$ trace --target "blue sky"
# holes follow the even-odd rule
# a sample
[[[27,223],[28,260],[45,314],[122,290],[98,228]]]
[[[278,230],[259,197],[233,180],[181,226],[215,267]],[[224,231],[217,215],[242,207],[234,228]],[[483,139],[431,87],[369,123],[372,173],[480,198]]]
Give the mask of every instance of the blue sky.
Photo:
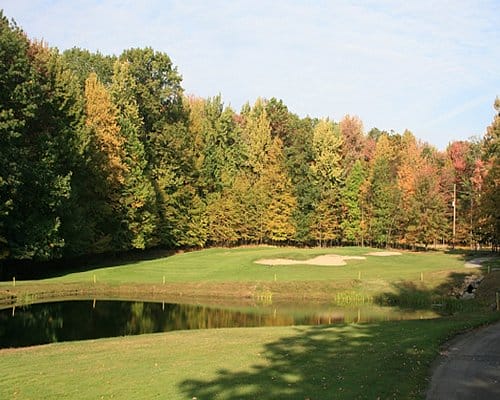
[[[75,46],[108,54],[119,54],[126,48],[150,46],[169,55],[182,75],[186,93],[205,97],[222,94],[224,101],[238,111],[245,102],[261,97],[282,99],[291,111],[301,116],[328,117],[338,121],[346,114],[357,115],[363,120],[366,131],[373,127],[401,132],[408,128],[419,138],[443,149],[451,141],[482,135],[494,116],[493,101],[500,94],[500,0],[454,1],[373,1],[215,0],[199,1],[119,0],[2,0],[0,7],[9,18],[14,18],[31,38],[43,39],[61,50]]]

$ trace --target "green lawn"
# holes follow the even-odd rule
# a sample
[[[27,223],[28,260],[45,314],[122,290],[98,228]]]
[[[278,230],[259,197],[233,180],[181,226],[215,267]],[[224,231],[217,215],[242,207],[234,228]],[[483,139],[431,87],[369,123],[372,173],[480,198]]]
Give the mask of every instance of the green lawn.
[[[275,258],[306,259],[323,254],[334,254],[354,256],[363,256],[374,249],[354,247],[350,248],[306,249],[262,247],[223,249],[217,248],[178,254],[169,257],[97,269],[79,273],[70,274],[40,282],[91,282],[96,275],[97,281],[114,284],[132,283],[162,283],[164,277],[167,282],[235,282],[276,281],[347,281],[358,278],[360,271],[363,279],[380,279],[388,281],[407,280],[419,280],[421,273],[444,271],[463,271],[463,257],[459,255],[450,255],[439,252],[419,253],[404,253],[400,256],[380,257],[366,256],[366,260],[348,260],[346,266],[324,266],[302,265],[270,266],[257,264],[253,262],[260,259]]]
[[[304,249],[261,246],[263,247],[216,248],[176,254],[172,256],[144,261],[136,261],[92,269],[82,272],[62,274],[58,277],[35,281],[17,281],[14,288],[12,282],[0,282],[0,303],[9,304],[13,301],[26,302],[64,296],[85,295],[102,298],[113,296],[156,299],[179,302],[201,299],[206,303],[213,299],[225,299],[232,298],[232,302],[244,299],[258,299],[278,301],[305,300],[333,301],[339,304],[356,304],[384,293],[405,293],[405,297],[414,297],[415,292],[447,292],[445,287],[460,281],[472,271],[464,268],[464,256],[459,254],[454,255],[441,252],[404,252],[400,255],[381,257],[366,254],[377,250],[357,247]],[[284,258],[306,260],[323,254],[335,254],[349,256],[365,256],[364,260],[347,260],[347,266],[320,266],[303,264],[270,266],[254,263],[260,259]],[[406,286],[401,287],[401,283],[414,285],[409,294]]]
[[[469,316],[461,319],[447,318],[442,319],[311,327],[241,328],[176,332],[83,342],[63,343],[16,350],[0,350],[0,398],[5,399],[207,399],[374,399],[421,399],[430,364],[437,354],[439,346],[452,332],[487,321],[485,316]]]
[[[188,331],[57,344],[14,350],[0,350],[0,398],[19,399],[244,399],[412,399],[422,398],[430,365],[443,341],[458,331],[499,318],[499,313],[486,312],[484,308],[473,314],[461,313],[441,319],[358,324],[290,327],[241,328]],[[102,290],[117,287],[128,289],[161,287],[164,276],[166,289],[198,288],[203,295],[220,288],[236,297],[248,289],[273,293],[323,291],[333,300],[337,288],[375,296],[389,291],[417,301],[437,291],[473,272],[464,268],[464,257],[440,252],[412,253],[388,257],[366,256],[366,260],[349,260],[345,266],[314,266],[310,265],[270,266],[255,264],[255,260],[266,258],[308,259],[321,254],[364,255],[373,250],[359,248],[309,249],[259,247],[255,248],[211,249],[174,255],[169,257],[96,269],[33,282],[0,283],[0,292],[9,295],[26,286],[26,294],[33,288],[52,287],[55,291],[68,286],[78,288],[102,286]],[[489,289],[481,295],[481,304],[488,305],[500,281],[500,273],[489,274],[482,286]],[[421,308],[430,307],[430,302],[422,301]]]

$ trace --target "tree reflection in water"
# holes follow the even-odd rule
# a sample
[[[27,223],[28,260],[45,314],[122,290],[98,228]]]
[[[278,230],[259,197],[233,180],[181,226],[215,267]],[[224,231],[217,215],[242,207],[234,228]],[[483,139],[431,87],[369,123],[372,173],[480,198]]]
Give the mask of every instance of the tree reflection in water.
[[[428,312],[411,313],[378,307],[349,308],[313,307],[306,309],[272,306],[241,309],[217,308],[198,305],[159,303],[150,302],[85,300],[86,301],[68,301],[38,304],[0,310],[0,348],[19,347],[64,341],[92,339],[178,330],[203,329],[230,327],[280,326],[303,325],[319,325],[343,322],[364,322],[394,319],[427,318],[435,316]]]

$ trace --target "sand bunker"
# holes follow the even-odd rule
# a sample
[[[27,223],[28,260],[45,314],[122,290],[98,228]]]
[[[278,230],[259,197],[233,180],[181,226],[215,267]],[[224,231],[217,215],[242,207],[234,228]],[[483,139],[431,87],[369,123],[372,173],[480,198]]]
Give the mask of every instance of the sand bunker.
[[[379,252],[371,252],[366,254],[366,255],[371,256],[378,256],[382,257],[389,256],[395,256],[402,255],[402,253],[393,251],[383,251]]]
[[[279,259],[261,259],[254,262],[260,264],[272,266],[279,265],[299,265],[297,264],[305,265],[332,266],[339,266],[346,265],[346,260],[354,259],[361,260],[367,259],[366,257],[358,256],[343,256],[332,254],[327,255],[323,255],[315,257],[311,259],[305,260]]]

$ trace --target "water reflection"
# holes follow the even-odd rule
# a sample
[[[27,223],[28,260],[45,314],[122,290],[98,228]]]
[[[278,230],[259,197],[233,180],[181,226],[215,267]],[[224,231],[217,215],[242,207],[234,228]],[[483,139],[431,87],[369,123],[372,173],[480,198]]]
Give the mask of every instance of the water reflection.
[[[437,317],[433,312],[405,312],[384,307],[341,308],[313,305],[306,306],[280,305],[257,306],[238,309],[218,308],[196,305],[108,300],[82,300],[36,304],[0,310],[0,348],[28,346],[55,342],[92,339],[178,330],[232,327],[310,325],[424,318]]]

